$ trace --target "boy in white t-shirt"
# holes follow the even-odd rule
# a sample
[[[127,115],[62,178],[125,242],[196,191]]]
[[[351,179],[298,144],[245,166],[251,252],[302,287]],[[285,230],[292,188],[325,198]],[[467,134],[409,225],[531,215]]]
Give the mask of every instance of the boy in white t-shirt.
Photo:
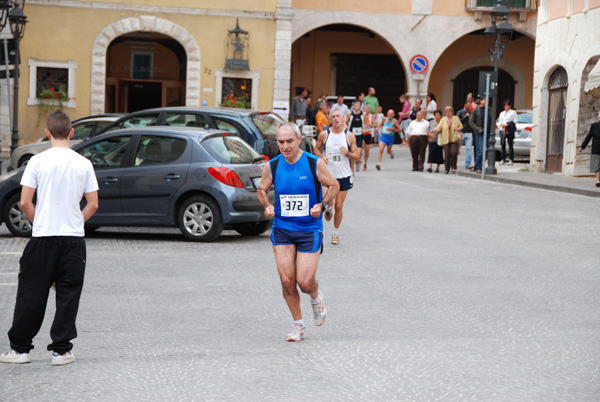
[[[31,361],[29,351],[34,347],[32,342],[42,325],[50,289],[54,282],[56,293],[56,311],[50,333],[52,342],[47,349],[53,352],[51,365],[62,365],[74,362],[71,340],[78,336],[75,324],[83,284],[86,261],[86,248],[84,238],[84,222],[94,214],[98,207],[98,185],[91,162],[69,148],[69,140],[74,134],[69,117],[59,109],[48,117],[46,133],[53,147],[31,158],[22,177],[21,206],[28,219],[32,222],[32,237],[27,244],[21,258],[17,293],[12,326],[8,333],[12,351],[0,355],[0,363],[27,363]],[[88,203],[81,211],[80,202],[84,195]],[[33,199],[37,192],[37,202],[34,206]]]

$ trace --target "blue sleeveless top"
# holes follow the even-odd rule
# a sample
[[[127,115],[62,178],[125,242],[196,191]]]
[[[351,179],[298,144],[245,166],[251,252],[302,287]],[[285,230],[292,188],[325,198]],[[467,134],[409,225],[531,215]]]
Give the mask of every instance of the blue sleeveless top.
[[[299,160],[293,164],[289,164],[281,154],[269,162],[275,188],[276,201],[275,206],[275,216],[273,222],[273,227],[295,231],[323,231],[322,215],[314,219],[310,214],[310,209],[322,200],[321,185],[317,179],[316,165],[318,160],[316,156],[303,152]]]

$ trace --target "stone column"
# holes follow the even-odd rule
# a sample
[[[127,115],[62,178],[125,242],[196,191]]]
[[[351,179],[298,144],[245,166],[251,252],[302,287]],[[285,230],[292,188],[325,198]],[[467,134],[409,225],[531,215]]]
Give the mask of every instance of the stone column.
[[[293,14],[291,0],[279,0],[277,10],[275,16],[276,22],[275,45],[274,88],[273,101],[289,102],[290,100],[291,59],[292,37],[292,24]],[[286,120],[288,119],[288,113],[277,113]]]

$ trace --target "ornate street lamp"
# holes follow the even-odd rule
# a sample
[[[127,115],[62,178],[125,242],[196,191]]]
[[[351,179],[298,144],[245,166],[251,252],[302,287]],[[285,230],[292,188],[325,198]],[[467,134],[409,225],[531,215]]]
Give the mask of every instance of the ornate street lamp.
[[[487,50],[490,52],[490,58],[494,65],[494,80],[491,84],[494,93],[491,110],[492,116],[492,121],[495,122],[496,112],[498,101],[498,93],[497,89],[498,79],[498,65],[503,56],[504,51],[508,46],[512,37],[514,30],[513,26],[507,21],[509,12],[508,8],[503,5],[501,0],[498,0],[498,4],[491,10],[492,25],[487,27],[484,32]],[[490,133],[489,146],[487,150],[488,164],[486,170],[486,174],[497,174],[495,163],[496,156],[494,147],[496,142],[494,133]],[[498,18],[502,21],[497,24]]]
[[[13,117],[13,126],[11,140],[11,155],[18,146],[19,137],[18,132],[18,103],[19,81],[19,64],[20,60],[19,49],[19,43],[23,36],[25,27],[27,20],[21,8],[16,3],[15,7],[10,10],[8,14],[8,19],[15,43],[15,59],[14,64],[15,68],[14,79],[14,94]]]

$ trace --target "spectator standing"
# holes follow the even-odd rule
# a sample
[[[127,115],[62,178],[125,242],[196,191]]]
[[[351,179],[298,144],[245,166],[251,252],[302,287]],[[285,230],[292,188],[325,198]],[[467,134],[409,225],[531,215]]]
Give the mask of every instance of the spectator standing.
[[[441,143],[444,149],[445,169],[445,173],[448,174],[452,168],[452,174],[456,174],[457,166],[457,158],[460,140],[462,139],[462,132],[463,126],[458,117],[454,115],[454,108],[448,105],[444,110],[446,116],[442,118],[436,129],[437,133],[441,133]]]
[[[489,140],[491,134],[492,136],[491,112],[488,106],[487,111],[488,116],[487,123],[487,132],[488,134],[486,139],[485,150],[483,145],[484,129],[486,103],[485,98],[477,98],[475,103],[479,102],[478,106],[473,111],[469,119],[469,124],[475,134],[476,139],[475,158],[475,167],[476,173],[482,173],[483,163],[483,154],[488,147],[489,149]]]
[[[422,110],[422,99],[420,98],[416,98],[415,100],[415,104],[411,109],[409,117],[410,120],[412,121],[416,120],[416,116],[417,112]],[[424,119],[426,115],[427,114],[424,114]]]
[[[377,106],[379,106],[379,103],[377,97],[375,97],[376,92],[374,88],[369,86],[367,96],[364,97],[364,103],[369,106],[371,111],[375,112],[377,110]]]
[[[315,126],[316,124],[315,113],[312,107],[312,96],[309,95],[306,99],[305,101],[306,105],[306,113],[305,118],[307,126],[308,125]]]
[[[325,112],[328,116],[329,114],[330,107],[327,101],[327,93],[325,92],[321,92],[317,101],[314,107],[314,110],[315,116],[319,109],[319,105],[322,103],[326,105]]]
[[[590,130],[588,134],[585,138],[582,144],[579,148],[579,152],[582,152],[587,146],[592,139],[592,147],[590,161],[590,172],[595,173],[596,183],[595,182],[596,187],[600,187],[600,114],[599,112],[598,119],[599,117],[599,122],[596,122],[591,125]]]
[[[305,99],[308,94],[308,89],[301,87],[299,95],[292,99],[289,118],[289,121],[294,122],[298,125],[301,125],[306,117],[306,106]],[[302,122],[299,122],[300,119]]]
[[[471,165],[472,159],[473,133],[473,131],[469,124],[469,120],[471,113],[471,104],[467,101],[462,109],[457,112],[457,116],[461,121],[463,125],[463,129],[464,141],[466,151],[465,168],[468,169],[474,169],[474,165]]]
[[[83,287],[86,262],[86,247],[84,239],[84,224],[98,209],[98,185],[92,164],[89,160],[70,149],[69,140],[74,134],[69,117],[59,110],[49,115],[45,132],[51,143],[50,149],[32,157],[26,167],[21,180],[22,190],[20,199],[22,210],[32,224],[32,235],[23,252],[20,262],[17,293],[12,326],[8,333],[11,351],[0,355],[0,363],[27,363],[31,361],[29,353],[33,346],[33,340],[42,326],[50,289],[55,283],[56,299],[56,310],[50,333],[52,343],[47,346],[48,351],[53,351],[51,365],[63,365],[75,362],[75,358],[71,351],[73,347],[71,340],[77,337],[76,319]],[[84,196],[87,202],[84,208],[80,210],[80,202]],[[36,204],[32,203],[35,195],[37,199]]]
[[[505,100],[503,104],[504,110],[499,114],[498,122],[500,130],[501,150],[501,165],[506,164],[506,145],[508,142],[509,154],[509,159],[508,166],[512,165],[514,162],[514,149],[513,145],[515,136],[516,126],[518,123],[518,116],[515,110],[512,109],[512,102],[509,100]]]
[[[348,117],[350,110],[346,104],[344,103],[344,99],[343,95],[338,95],[337,98],[337,102],[332,107],[331,105],[330,114],[334,111],[339,109],[342,113],[344,121],[345,122]]]
[[[431,122],[434,118],[434,114],[437,109],[437,107],[436,96],[432,93],[428,93],[426,97],[427,105],[426,112],[427,110],[426,119]]]
[[[399,97],[401,109],[398,113],[398,119],[400,123],[400,127],[401,129],[400,134],[400,138],[410,147],[406,130],[410,122],[411,106],[410,102],[408,102],[407,98],[408,97],[404,94]]]
[[[435,172],[439,173],[440,164],[444,164],[444,160],[443,149],[438,143],[437,139],[439,135],[435,129],[440,122],[442,117],[442,113],[439,109],[434,112],[434,119],[430,123],[428,154],[428,158],[429,168],[426,170],[431,173],[432,172],[433,164],[437,165]]]
[[[428,142],[428,134],[430,123],[423,118],[423,112],[419,111],[416,115],[417,119],[411,122],[407,129],[408,136],[413,163],[412,171],[424,171],[425,156]]]
[[[315,117],[317,129],[317,133],[319,133],[329,128],[329,120],[327,116],[326,109],[326,103],[320,102],[318,105],[319,109]]]

